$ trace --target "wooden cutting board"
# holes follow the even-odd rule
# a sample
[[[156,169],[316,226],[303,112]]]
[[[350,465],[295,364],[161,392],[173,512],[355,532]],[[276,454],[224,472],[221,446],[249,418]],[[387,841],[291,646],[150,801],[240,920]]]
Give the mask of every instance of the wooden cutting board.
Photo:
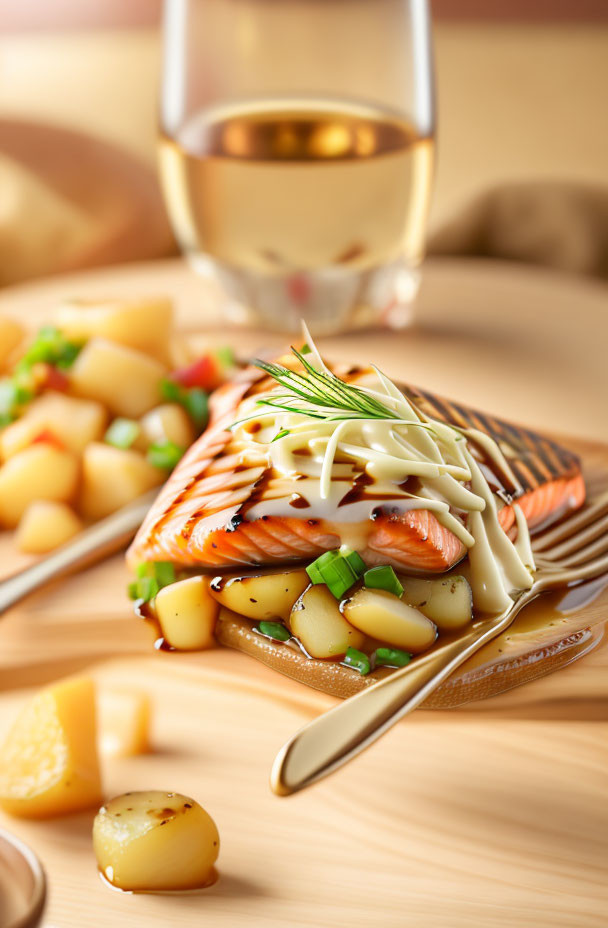
[[[153,652],[150,629],[133,618],[123,592],[127,574],[118,556],[36,595],[0,622],[0,737],[33,688],[65,674],[86,670],[104,687],[126,686],[147,692],[153,701],[153,753],[127,759],[104,761],[106,795],[147,787],[184,791],[202,802],[217,821],[221,837],[218,884],[198,896],[175,897],[111,893],[97,877],[90,839],[92,813],[44,823],[23,822],[0,815],[0,823],[30,843],[43,860],[51,883],[46,928],[185,926],[356,928],[499,928],[514,924],[547,928],[601,928],[608,908],[608,806],[607,799],[608,649],[601,645],[579,661],[517,689],[452,711],[417,712],[346,769],[302,795],[280,800],[270,793],[267,776],[276,751],[293,730],[333,703],[333,699],[281,677],[242,654],[221,650],[189,655]],[[448,273],[440,264],[429,312],[436,329],[391,338],[374,335],[374,356],[382,349],[388,374],[396,375],[413,345],[412,359],[427,351],[438,357],[455,337],[447,327],[459,293],[471,298],[458,318],[471,343],[476,311],[479,339],[496,348],[474,375],[492,384],[480,404],[539,426],[506,390],[510,360],[501,365],[504,327],[492,328],[485,314],[493,286],[498,300],[539,294],[543,280],[497,273],[490,283],[486,270]],[[165,272],[160,265],[144,270],[118,271],[16,291],[0,299],[0,307],[37,307],[64,293],[177,291],[188,321],[200,303],[200,283],[170,264]],[[552,338],[563,330],[562,350],[578,337],[565,329],[566,307],[560,317],[560,288],[548,287],[545,296],[556,312]],[[576,431],[575,409],[548,404],[547,427]],[[578,305],[579,329],[601,319],[593,296]],[[0,564],[5,574],[20,564],[6,539],[0,539]],[[592,468],[600,469],[604,450],[577,444]],[[608,606],[601,598],[580,625],[600,623]],[[468,374],[456,379],[453,395],[470,402]],[[436,369],[410,378],[441,390]],[[341,355],[363,356],[351,337]],[[252,348],[262,343],[262,335],[239,335]],[[486,296],[475,305],[475,284],[481,282]],[[542,395],[538,415],[542,418],[548,399]],[[228,337],[216,329],[213,340]]]

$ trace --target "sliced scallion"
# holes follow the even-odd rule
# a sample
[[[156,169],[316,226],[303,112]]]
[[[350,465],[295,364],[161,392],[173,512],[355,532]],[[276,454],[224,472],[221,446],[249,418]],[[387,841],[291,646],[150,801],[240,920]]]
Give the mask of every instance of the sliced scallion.
[[[379,647],[375,653],[375,666],[386,666],[398,668],[406,666],[410,661],[413,655],[402,650],[385,647]]]
[[[65,369],[71,366],[78,355],[82,346],[69,340],[56,328],[52,326],[45,326],[40,329],[35,338],[26,351],[20,363],[23,366],[30,366],[37,363],[44,362],[51,364],[61,369]]]
[[[292,636],[286,627],[280,623],[268,621],[260,621],[257,630],[263,635],[272,639],[284,642],[289,640]]]
[[[140,433],[140,426],[136,421],[129,419],[118,417],[112,422],[106,432],[104,438],[105,442],[118,448],[123,449],[127,449],[132,446],[137,439]]]
[[[171,470],[175,467],[183,455],[185,449],[170,441],[165,441],[150,445],[147,452],[147,460],[154,466],[160,469]]]
[[[160,589],[176,581],[176,575],[174,565],[170,562],[143,562],[137,565],[136,572],[137,579],[128,585],[128,594],[131,599],[148,602],[156,596]]]
[[[341,548],[326,552],[309,565],[306,570],[312,583],[317,584],[322,583],[326,584],[336,599],[340,599],[354,584],[362,575],[365,569],[365,565],[359,554],[343,545]]]
[[[371,665],[369,658],[366,654],[354,648],[349,647],[346,652],[343,664],[356,670],[362,675],[366,675],[370,673]]]
[[[208,416],[208,399],[207,394],[201,387],[186,388],[170,378],[162,378],[160,385],[160,390],[162,398],[168,401],[177,403],[184,408],[197,428],[201,431],[206,424]]]
[[[404,590],[394,570],[391,566],[385,565],[371,568],[364,573],[364,585],[369,589],[377,589],[385,591],[399,597],[403,594]]]

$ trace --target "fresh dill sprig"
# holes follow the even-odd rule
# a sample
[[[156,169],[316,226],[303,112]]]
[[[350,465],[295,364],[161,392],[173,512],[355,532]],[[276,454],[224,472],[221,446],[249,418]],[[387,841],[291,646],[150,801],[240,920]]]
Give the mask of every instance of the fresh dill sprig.
[[[288,392],[272,394],[257,401],[257,405],[319,419],[334,421],[357,418],[366,419],[400,419],[399,415],[379,400],[358,387],[345,382],[329,371],[317,370],[300,351],[292,347],[292,351],[303,367],[303,371],[297,372],[278,364],[255,359],[252,363],[271,377]]]

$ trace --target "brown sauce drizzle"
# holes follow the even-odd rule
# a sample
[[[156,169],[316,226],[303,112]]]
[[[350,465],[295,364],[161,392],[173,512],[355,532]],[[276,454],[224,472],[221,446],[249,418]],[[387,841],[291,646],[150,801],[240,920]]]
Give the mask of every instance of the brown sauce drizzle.
[[[310,504],[303,496],[298,493],[293,493],[289,501],[289,505],[297,509],[301,509],[310,508]]]

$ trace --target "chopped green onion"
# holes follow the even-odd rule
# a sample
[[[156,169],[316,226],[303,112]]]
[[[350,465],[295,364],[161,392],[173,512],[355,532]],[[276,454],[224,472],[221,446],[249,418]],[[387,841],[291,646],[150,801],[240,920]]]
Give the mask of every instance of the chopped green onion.
[[[383,590],[399,597],[403,594],[404,590],[394,570],[391,566],[386,565],[384,566],[376,566],[365,572],[364,577],[364,584],[367,588]]]
[[[233,349],[229,346],[221,346],[213,350],[213,353],[217,359],[224,368],[233,368],[236,364],[236,358]]]
[[[20,363],[21,367],[30,366],[37,363],[44,362],[51,364],[61,369],[65,369],[71,366],[78,355],[82,346],[70,341],[56,328],[52,326],[45,326],[40,329],[31,345],[29,346]]]
[[[140,426],[136,421],[129,419],[119,417],[114,420],[106,431],[104,438],[105,442],[118,448],[122,449],[126,449],[132,446],[137,439],[140,433]]]
[[[365,565],[359,554],[343,545],[341,548],[326,552],[306,568],[309,578],[313,584],[325,583],[336,599],[340,599],[354,584],[362,575],[365,569]]]
[[[147,452],[147,460],[154,466],[160,469],[171,470],[175,467],[185,452],[185,449],[170,441],[164,441],[150,445]]]
[[[286,642],[292,637],[291,634],[283,624],[275,622],[265,621],[260,621],[257,630],[262,634],[272,639]]]
[[[176,576],[174,565],[170,562],[156,561],[158,562],[143,562],[137,565],[136,572],[137,580],[128,585],[128,594],[131,599],[148,602],[156,596],[160,589],[175,582]]]
[[[0,426],[8,425],[17,418],[21,413],[22,407],[34,397],[34,393],[23,386],[21,386],[15,378],[11,379],[6,378],[0,381]]]
[[[376,650],[375,655],[375,665],[378,666],[404,667],[409,663],[412,657],[410,653],[397,649],[382,647]]]
[[[286,429],[282,429],[272,438],[271,442],[273,442],[282,438],[290,434],[290,430]]]
[[[351,569],[356,574],[357,579],[361,577],[365,571],[366,567],[365,563],[359,554],[345,545],[342,545],[339,550],[341,555],[346,559]]]
[[[302,355],[306,355],[311,353],[312,351],[311,347],[307,344],[304,344],[300,350],[300,354]]]
[[[370,673],[371,665],[369,658],[366,654],[356,649],[349,647],[346,652],[343,664],[356,670],[362,675],[366,675]]]
[[[147,602],[155,598],[159,591],[160,587],[155,578],[151,577],[142,577],[133,583],[129,584],[128,590],[130,598]]]
[[[186,391],[186,397],[183,404],[190,417],[197,428],[202,430],[206,424],[208,417],[208,400],[207,393],[201,388],[195,387]]]
[[[183,404],[183,396],[187,391],[174,381],[169,378],[163,378],[160,383],[160,391],[163,399],[173,402]]]
[[[162,378],[160,385],[160,391],[163,399],[180,404],[186,411],[197,428],[201,431],[206,424],[208,416],[208,400],[207,393],[200,387],[186,388],[170,378]]]

